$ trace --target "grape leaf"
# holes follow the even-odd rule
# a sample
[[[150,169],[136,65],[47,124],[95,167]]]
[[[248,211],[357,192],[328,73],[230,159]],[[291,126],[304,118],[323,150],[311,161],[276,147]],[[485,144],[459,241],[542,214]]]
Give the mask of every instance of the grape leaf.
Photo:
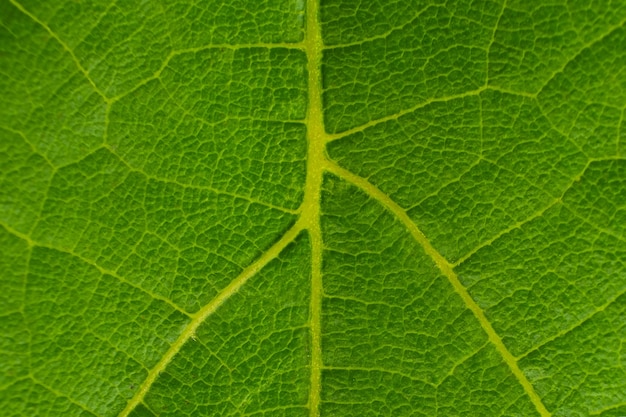
[[[1,0],[0,5],[0,315],[0,407],[6,416],[568,416],[626,416],[626,137],[622,128],[626,106],[626,2],[432,1],[387,2],[348,0],[267,0],[146,2]]]

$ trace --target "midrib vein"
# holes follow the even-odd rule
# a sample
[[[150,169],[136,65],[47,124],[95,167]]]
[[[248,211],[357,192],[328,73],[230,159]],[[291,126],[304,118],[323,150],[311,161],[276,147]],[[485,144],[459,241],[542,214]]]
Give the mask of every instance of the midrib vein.
[[[293,241],[304,227],[302,221],[298,221],[295,225],[290,228],[274,245],[260,256],[257,260],[242,271],[240,275],[236,278],[226,287],[212,300],[201,309],[191,316],[192,319],[179,336],[162,357],[160,361],[149,371],[148,375],[136,393],[123,410],[117,417],[127,417],[138,404],[142,402],[145,396],[162,371],[164,371],[167,366],[188,340],[194,337],[195,333],[199,326],[227,300],[233,295],[238,292],[245,283],[256,274],[272,260],[278,257],[281,252],[289,243]]]
[[[307,57],[309,96],[306,119],[308,148],[305,192],[300,216],[296,224],[276,243],[256,261],[248,267],[209,303],[191,317],[192,319],[156,365],[149,371],[148,375],[137,392],[118,417],[127,417],[142,401],[155,381],[188,340],[194,336],[198,327],[253,276],[279,254],[303,230],[309,230],[311,241],[311,290],[310,313],[311,349],[311,383],[308,403],[311,417],[317,417],[319,413],[321,382],[321,305],[322,293],[321,276],[322,242],[320,223],[320,194],[323,171],[325,163],[324,148],[326,139],[322,111],[321,62],[322,41],[321,30],[318,21],[318,0],[307,0],[307,17],[304,47]]]
[[[319,22],[319,0],[307,0],[306,15],[306,29],[304,46],[307,58],[308,86],[308,102],[306,119],[308,148],[307,163],[307,176],[301,218],[309,231],[311,240],[311,289],[310,312],[311,351],[310,374],[310,387],[308,404],[311,417],[319,416],[322,359],[321,354],[321,329],[322,283],[321,265],[322,259],[322,239],[320,223],[320,195],[325,157],[324,151],[326,136],[323,121],[321,71],[321,60],[323,45],[321,29]]]
[[[542,417],[550,417],[551,413],[547,409],[529,381],[519,367],[516,359],[508,350],[486,317],[481,308],[473,299],[454,271],[452,266],[432,245],[411,219],[405,210],[396,203],[388,196],[366,180],[355,174],[342,168],[333,162],[327,161],[325,165],[328,171],[357,186],[372,198],[380,203],[396,216],[406,228],[415,240],[421,245],[425,252],[434,262],[443,275],[447,278],[457,294],[461,297],[467,307],[474,315],[487,335],[489,340],[494,346],[518,381],[537,410]]]

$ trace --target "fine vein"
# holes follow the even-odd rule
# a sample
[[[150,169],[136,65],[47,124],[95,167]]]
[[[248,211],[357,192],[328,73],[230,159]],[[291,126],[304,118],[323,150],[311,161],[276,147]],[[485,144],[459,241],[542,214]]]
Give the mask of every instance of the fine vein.
[[[552,414],[547,410],[541,399],[530,382],[520,368],[516,359],[506,347],[486,317],[480,306],[476,303],[456,275],[451,264],[436,250],[403,209],[388,196],[366,180],[346,170],[331,162],[326,162],[326,168],[332,173],[355,185],[384,206],[400,220],[414,238],[435,263],[439,269],[475,316],[491,342],[494,346],[519,382],[537,410],[542,417],[548,417]]]
[[[110,100],[97,86],[94,81],[90,76],[88,72],[82,65],[72,50],[49,26],[23,7],[22,5],[15,0],[9,0],[14,6],[47,31],[51,37],[55,39],[61,46],[72,58],[76,66],[88,82],[96,92],[99,95],[103,98],[105,102],[109,102]]]
[[[121,282],[138,290],[152,298],[163,302],[167,304],[175,310],[186,316],[190,316],[190,314],[179,306],[167,298],[152,292],[128,280],[116,272],[103,267],[94,261],[83,256],[77,253],[72,249],[64,248],[38,242],[34,240],[27,234],[18,231],[4,222],[0,222],[0,228],[4,229],[9,233],[26,242],[29,248],[37,247],[49,249],[69,255],[76,258],[85,263],[95,268],[103,275],[108,275],[115,278]]]

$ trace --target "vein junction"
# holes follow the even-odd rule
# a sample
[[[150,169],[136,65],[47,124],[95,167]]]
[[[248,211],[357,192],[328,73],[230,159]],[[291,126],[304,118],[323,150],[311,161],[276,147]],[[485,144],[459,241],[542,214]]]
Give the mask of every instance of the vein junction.
[[[321,344],[322,274],[323,241],[320,225],[320,198],[322,182],[324,172],[330,172],[358,187],[389,210],[405,227],[431,258],[478,321],[492,343],[521,385],[541,416],[545,417],[551,415],[518,365],[516,360],[506,347],[485,316],[481,309],[458,279],[451,264],[435,249],[400,206],[366,180],[340,167],[328,159],[325,153],[325,143],[364,129],[387,118],[339,134],[327,134],[324,127],[322,99],[321,66],[323,43],[319,21],[318,0],[307,0],[306,34],[302,47],[307,57],[309,99],[306,118],[308,147],[307,174],[304,199],[298,221],[268,250],[258,259],[250,265],[209,303],[191,316],[191,321],[157,364],[150,370],[146,379],[118,417],[126,417],[141,403],[152,385],[187,341],[193,337],[199,326],[250,279],[274,258],[305,229],[309,232],[311,239],[311,266],[310,327],[311,337],[310,390],[308,405],[311,417],[319,416],[321,397],[322,348]],[[78,67],[95,89],[108,103],[119,98],[109,99],[98,88],[72,52],[49,28],[15,1],[11,0],[13,4],[46,29],[70,54]],[[488,87],[483,88],[450,98],[456,98],[471,94],[477,94]],[[424,106],[420,105],[408,112]],[[153,78],[158,77],[160,69]]]
[[[158,363],[150,372],[144,383],[119,417],[126,417],[143,399],[152,384],[184,344],[194,335],[197,328],[231,296],[271,260],[279,256],[280,252],[304,230],[309,232],[311,240],[311,269],[310,326],[311,338],[310,387],[308,403],[311,417],[320,416],[322,355],[321,336],[322,288],[322,269],[323,242],[320,224],[320,196],[324,172],[332,173],[361,189],[391,212],[405,227],[431,258],[479,322],[489,339],[521,385],[541,416],[546,417],[551,415],[518,365],[516,361],[486,318],[482,310],[471,297],[454,272],[453,267],[430,243],[400,206],[366,180],[338,166],[325,155],[325,144],[341,135],[327,134],[324,127],[322,100],[321,63],[323,44],[318,16],[318,0],[307,0],[307,15],[304,48],[307,58],[308,85],[309,97],[306,119],[308,147],[307,172],[304,198],[297,223],[284,234],[280,240],[251,265],[213,300],[194,315],[191,322]]]
[[[154,381],[203,321],[270,261],[279,255],[282,250],[303,230],[309,230],[312,245],[310,329],[311,333],[311,384],[308,404],[311,417],[319,416],[319,408],[321,401],[321,371],[323,367],[321,338],[322,274],[321,267],[323,248],[323,243],[320,225],[320,203],[321,185],[324,172],[330,172],[365,191],[368,195],[392,212],[433,260],[442,273],[475,316],[492,343],[523,388],[541,416],[546,417],[551,415],[518,365],[516,359],[508,350],[485,316],[482,310],[471,297],[454,272],[453,267],[430,243],[400,206],[366,180],[340,167],[328,159],[324,151],[325,143],[333,138],[324,131],[321,93],[320,62],[322,45],[317,24],[311,17],[307,22],[308,27],[305,48],[308,57],[309,103],[307,115],[308,141],[307,176],[304,201],[298,221],[283,237],[258,260],[249,267],[212,301],[195,315],[193,320],[155,368],[151,370],[150,375],[120,417],[125,417],[140,403]],[[317,29],[317,35],[311,31],[311,27]],[[317,3],[313,0],[308,3]]]

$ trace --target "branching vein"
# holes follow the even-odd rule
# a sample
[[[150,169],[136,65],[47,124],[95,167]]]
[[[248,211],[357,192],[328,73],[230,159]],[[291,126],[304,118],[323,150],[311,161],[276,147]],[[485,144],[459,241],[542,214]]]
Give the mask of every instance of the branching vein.
[[[281,251],[296,238],[299,233],[303,228],[302,222],[298,222],[290,229],[269,249],[264,254],[248,267],[226,287],[210,302],[193,315],[191,320],[174,343],[170,347],[162,357],[160,361],[149,371],[148,375],[133,397],[118,417],[127,417],[137,405],[141,403],[152,385],[183,346],[195,333],[199,326],[211,315],[226,301],[232,296],[239,291],[242,286],[272,260],[278,257]]]
[[[52,38],[56,40],[66,52],[70,55],[76,66],[96,92],[99,95],[103,98],[106,103],[109,99],[99,88],[86,70],[80,62],[72,50],[48,25],[23,7],[22,5],[15,0],[9,0],[13,5],[48,32]]]

